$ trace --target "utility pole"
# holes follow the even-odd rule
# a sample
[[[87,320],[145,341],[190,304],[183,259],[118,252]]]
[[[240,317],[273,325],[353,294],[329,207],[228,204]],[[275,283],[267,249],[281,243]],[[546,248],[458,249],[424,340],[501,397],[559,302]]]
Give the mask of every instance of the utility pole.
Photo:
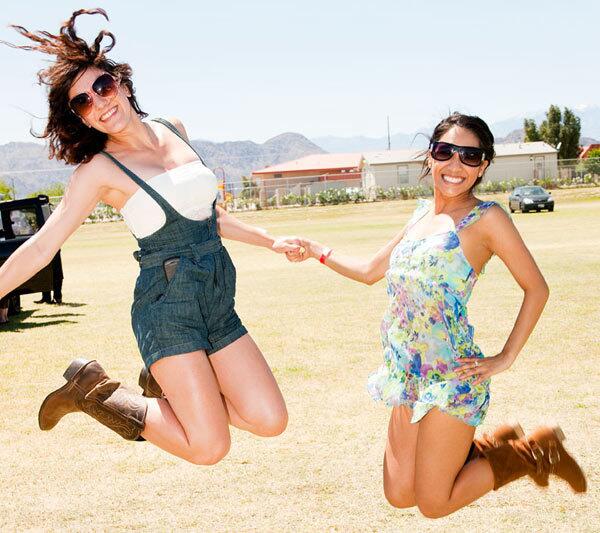
[[[387,129],[388,147],[388,151],[392,150],[391,149],[391,144],[390,131],[390,127],[389,114],[387,117]]]

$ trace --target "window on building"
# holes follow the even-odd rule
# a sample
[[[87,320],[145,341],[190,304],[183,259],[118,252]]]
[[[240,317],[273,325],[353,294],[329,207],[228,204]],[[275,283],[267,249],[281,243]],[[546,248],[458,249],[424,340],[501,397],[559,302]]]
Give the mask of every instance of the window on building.
[[[277,179],[278,178],[282,178],[282,173],[276,173],[272,176]]]
[[[408,184],[409,182],[409,170],[408,165],[397,165],[397,178],[398,184]]]

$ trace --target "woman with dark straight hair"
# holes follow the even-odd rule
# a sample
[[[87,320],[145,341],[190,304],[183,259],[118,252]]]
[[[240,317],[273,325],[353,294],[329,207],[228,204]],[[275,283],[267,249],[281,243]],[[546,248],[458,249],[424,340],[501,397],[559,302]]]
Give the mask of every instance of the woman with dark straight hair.
[[[227,238],[293,255],[299,249],[292,239],[275,239],[262,230],[241,222],[216,205],[217,180],[191,145],[179,119],[146,121],[136,96],[129,64],[112,62],[106,55],[116,43],[113,34],[102,30],[90,46],[76,34],[75,21],[82,14],[107,16],[102,9],[76,11],[61,27],[58,36],[47,32],[33,33],[18,25],[14,28],[33,43],[16,48],[39,51],[54,56],[56,61],[39,73],[39,81],[48,87],[49,117],[43,137],[49,141],[50,156],[76,166],[63,199],[41,230],[14,253],[0,270],[0,299],[33,275],[51,260],[66,239],[80,226],[100,200],[120,211],[141,249],[134,254],[140,266],[131,311],[132,325],[145,366],[140,376],[143,395],[127,389],[107,375],[97,361],[74,360],[64,373],[67,383],[46,398],[39,412],[39,425],[44,430],[52,429],[65,414],[81,410],[127,439],[149,441],[172,454],[197,464],[214,464],[226,455],[230,446],[229,424],[262,436],[276,436],[286,428],[287,412],[282,395],[265,359],[234,310],[235,268],[220,238]],[[109,46],[101,47],[106,37]]]
[[[512,365],[538,321],[549,294],[547,284],[509,216],[496,202],[480,201],[473,192],[494,157],[494,138],[486,123],[478,117],[454,113],[440,122],[433,132],[423,165],[422,177],[432,174],[434,199],[421,201],[405,227],[368,262],[340,254],[315,241],[299,239],[305,252],[290,259],[316,258],[342,276],[371,285],[386,276],[388,285],[389,305],[381,324],[384,364],[369,378],[368,387],[373,397],[393,407],[390,420],[384,462],[384,492],[389,502],[396,507],[418,507],[426,517],[441,517],[456,511],[487,493],[528,474],[540,486],[548,485],[549,473],[564,478],[577,493],[587,490],[584,473],[562,445],[564,436],[560,428],[540,427],[526,438],[520,426],[501,425],[493,434],[473,440],[475,428],[482,423],[488,408],[490,378]],[[485,265],[495,253],[504,262],[524,292],[523,302],[514,326],[498,355],[485,358],[474,340],[474,331],[467,318],[467,304],[473,288]]]

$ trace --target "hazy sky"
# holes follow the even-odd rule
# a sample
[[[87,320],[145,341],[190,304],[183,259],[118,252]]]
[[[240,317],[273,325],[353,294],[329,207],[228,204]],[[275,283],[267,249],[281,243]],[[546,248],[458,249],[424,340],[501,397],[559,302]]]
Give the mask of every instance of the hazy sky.
[[[55,32],[74,9],[101,6],[109,12],[110,24],[98,16],[80,18],[81,35],[89,38],[105,27],[118,38],[111,58],[129,62],[134,70],[134,81],[142,108],[152,115],[181,117],[191,136],[215,141],[248,139],[260,142],[285,131],[295,131],[310,137],[329,135],[385,136],[386,115],[390,116],[392,132],[409,132],[434,123],[451,109],[477,114],[491,122],[547,108],[550,103],[571,106],[600,103],[597,24],[600,19],[600,2],[572,0],[568,2],[507,0],[501,2],[461,1],[312,1],[186,1],[182,0],[100,1],[91,4],[69,1],[27,0],[2,2],[0,39],[23,42],[5,25],[12,23]],[[44,65],[42,55],[0,46],[2,81],[0,85],[0,144],[13,140],[29,140],[30,114],[46,116],[45,90],[36,84],[35,73]],[[44,120],[36,120],[33,126],[40,130]]]

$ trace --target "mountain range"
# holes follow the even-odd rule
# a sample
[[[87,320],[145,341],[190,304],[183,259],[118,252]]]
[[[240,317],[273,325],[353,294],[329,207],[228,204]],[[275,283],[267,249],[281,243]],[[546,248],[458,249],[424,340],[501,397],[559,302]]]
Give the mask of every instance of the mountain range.
[[[255,170],[312,154],[331,152],[361,152],[387,150],[387,137],[372,138],[363,136],[345,137],[328,136],[310,139],[298,133],[287,132],[276,136],[261,144],[250,141],[213,142],[208,140],[193,140],[192,144],[202,156],[207,166],[220,176],[224,175],[229,183],[240,181],[242,176],[248,176]],[[66,183],[72,168],[53,160],[48,160],[46,146],[37,143],[12,142],[0,146],[0,180],[15,188],[18,198],[45,188],[57,182]],[[581,145],[595,143],[600,137],[600,106],[587,106],[574,109],[582,123]],[[515,117],[490,125],[498,143],[523,141],[522,118]],[[391,136],[391,149],[414,148],[426,148],[428,141],[427,133],[432,129],[424,128],[421,133],[397,133]],[[539,124],[545,117],[543,111],[527,115]]]
[[[388,141],[386,136],[374,138],[359,136],[345,137],[326,136],[311,138],[313,142],[328,152],[353,152],[387,150]],[[522,142],[524,137],[522,129],[524,118],[533,118],[539,126],[545,118],[545,111],[535,111],[523,116],[510,118],[489,124],[497,143]],[[580,117],[582,129],[581,145],[585,145],[600,142],[595,139],[600,139],[600,106],[579,106],[572,108],[576,115]],[[391,135],[391,149],[398,149],[411,148],[422,149],[427,148],[428,136],[434,127],[428,127],[409,134],[405,133],[398,133]]]
[[[192,144],[202,157],[206,165],[220,177],[224,174],[228,182],[239,182],[242,176],[250,175],[253,170],[305,156],[310,154],[325,153],[321,148],[302,135],[295,133],[283,133],[260,144],[249,141],[237,141],[218,143],[205,140],[193,140]],[[49,160],[47,149],[44,145],[36,143],[11,142],[0,146],[0,180],[15,189],[18,198],[57,183],[66,183],[73,168],[53,160]]]

